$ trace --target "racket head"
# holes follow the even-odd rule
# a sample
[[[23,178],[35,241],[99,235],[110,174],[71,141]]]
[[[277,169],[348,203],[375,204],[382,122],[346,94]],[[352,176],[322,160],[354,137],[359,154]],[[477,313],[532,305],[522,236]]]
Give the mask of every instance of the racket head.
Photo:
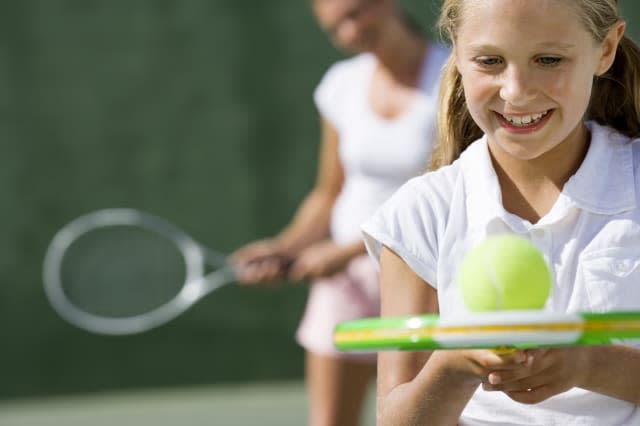
[[[627,341],[636,342],[640,337],[640,312],[582,313],[553,313],[536,310],[529,311],[511,311],[476,313],[453,318],[441,318],[437,315],[427,315],[381,318],[368,318],[341,323],[334,330],[334,341],[337,348],[343,351],[357,351],[361,352],[391,350],[417,351],[424,350],[481,348],[489,349],[500,348],[528,348],[596,344],[605,344]]]
[[[183,312],[210,290],[206,288],[203,278],[206,263],[222,263],[225,256],[206,251],[183,231],[159,217],[132,209],[103,209],[77,218],[57,232],[46,251],[43,268],[43,278],[45,293],[52,307],[60,316],[73,325],[95,333],[118,335],[143,332],[171,320]]]

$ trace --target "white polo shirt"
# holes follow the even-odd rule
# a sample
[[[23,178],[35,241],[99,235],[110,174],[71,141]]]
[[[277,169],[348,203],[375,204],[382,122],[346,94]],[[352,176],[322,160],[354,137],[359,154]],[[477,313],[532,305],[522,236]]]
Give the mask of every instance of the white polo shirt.
[[[554,284],[545,309],[553,312],[640,310],[640,227],[639,188],[640,139],[631,140],[609,128],[587,121],[592,136],[588,153],[576,174],[570,178],[550,212],[534,224],[506,211],[503,206],[498,181],[490,159],[486,138],[476,141],[451,165],[410,180],[387,201],[363,227],[367,249],[377,261],[383,244],[394,251],[424,280],[437,290],[441,315],[446,317],[466,312],[456,281],[456,272],[465,254],[491,234],[510,232],[525,236],[542,251],[553,272]],[[640,406],[576,388],[532,406],[518,404],[499,392],[486,392],[479,388],[464,411],[460,421],[460,425],[640,425]]]

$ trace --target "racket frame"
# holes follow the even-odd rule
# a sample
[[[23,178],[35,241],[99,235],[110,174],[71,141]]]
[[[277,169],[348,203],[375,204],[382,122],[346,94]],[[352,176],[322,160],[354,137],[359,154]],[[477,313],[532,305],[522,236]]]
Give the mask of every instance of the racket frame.
[[[174,319],[211,291],[233,281],[236,275],[233,267],[227,263],[226,256],[202,246],[181,229],[160,217],[133,209],[121,208],[113,208],[95,211],[79,217],[67,224],[55,234],[46,252],[43,267],[43,279],[45,293],[52,307],[60,316],[73,325],[95,333],[114,335],[134,334],[149,330]],[[83,235],[91,231],[112,226],[128,226],[141,228],[163,237],[175,244],[182,255],[185,266],[185,282],[180,292],[170,301],[148,312],[130,317],[114,318],[95,315],[80,309],[70,302],[64,292],[61,276],[61,268],[65,253],[70,246]],[[218,268],[207,275],[204,274],[206,265]]]
[[[368,318],[344,322],[336,326],[334,333],[334,343],[339,350],[364,352],[390,350],[418,351],[423,350],[476,348],[502,348],[507,347],[524,349],[528,348],[579,345],[594,345],[640,341],[640,312],[580,313],[551,313],[538,310],[528,311],[506,311],[468,314],[457,318],[442,318],[435,314],[414,316],[377,318]]]

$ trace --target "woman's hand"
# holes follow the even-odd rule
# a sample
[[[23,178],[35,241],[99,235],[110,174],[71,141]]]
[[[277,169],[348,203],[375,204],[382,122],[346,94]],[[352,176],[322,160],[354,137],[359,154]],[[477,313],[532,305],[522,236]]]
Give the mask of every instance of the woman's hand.
[[[483,384],[483,388],[488,391],[501,391],[514,400],[521,403],[530,404],[538,403],[558,394],[577,386],[581,386],[588,371],[588,361],[589,347],[573,347],[569,348],[556,348],[534,349],[525,351],[526,360],[522,368],[509,371],[493,371],[489,373],[487,379]]]
[[[288,275],[290,279],[299,281],[304,280],[309,280],[332,275],[343,270],[355,254],[353,250],[346,246],[341,246],[330,240],[325,240],[314,244],[302,250],[292,264]]]
[[[284,279],[288,268],[292,262],[292,256],[283,247],[277,239],[264,239],[250,243],[236,251],[231,256],[231,261],[237,269],[237,281],[241,284],[271,284]]]

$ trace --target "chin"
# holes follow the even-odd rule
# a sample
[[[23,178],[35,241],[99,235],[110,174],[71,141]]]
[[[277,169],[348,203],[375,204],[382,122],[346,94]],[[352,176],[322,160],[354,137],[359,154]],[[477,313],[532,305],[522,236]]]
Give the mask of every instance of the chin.
[[[534,160],[544,155],[547,151],[546,147],[541,147],[539,141],[516,141],[498,137],[497,138],[494,133],[493,137],[489,135],[489,140],[497,141],[491,144],[494,155],[498,153],[495,152],[496,148],[504,157],[505,153],[510,158],[521,161],[529,161]]]

